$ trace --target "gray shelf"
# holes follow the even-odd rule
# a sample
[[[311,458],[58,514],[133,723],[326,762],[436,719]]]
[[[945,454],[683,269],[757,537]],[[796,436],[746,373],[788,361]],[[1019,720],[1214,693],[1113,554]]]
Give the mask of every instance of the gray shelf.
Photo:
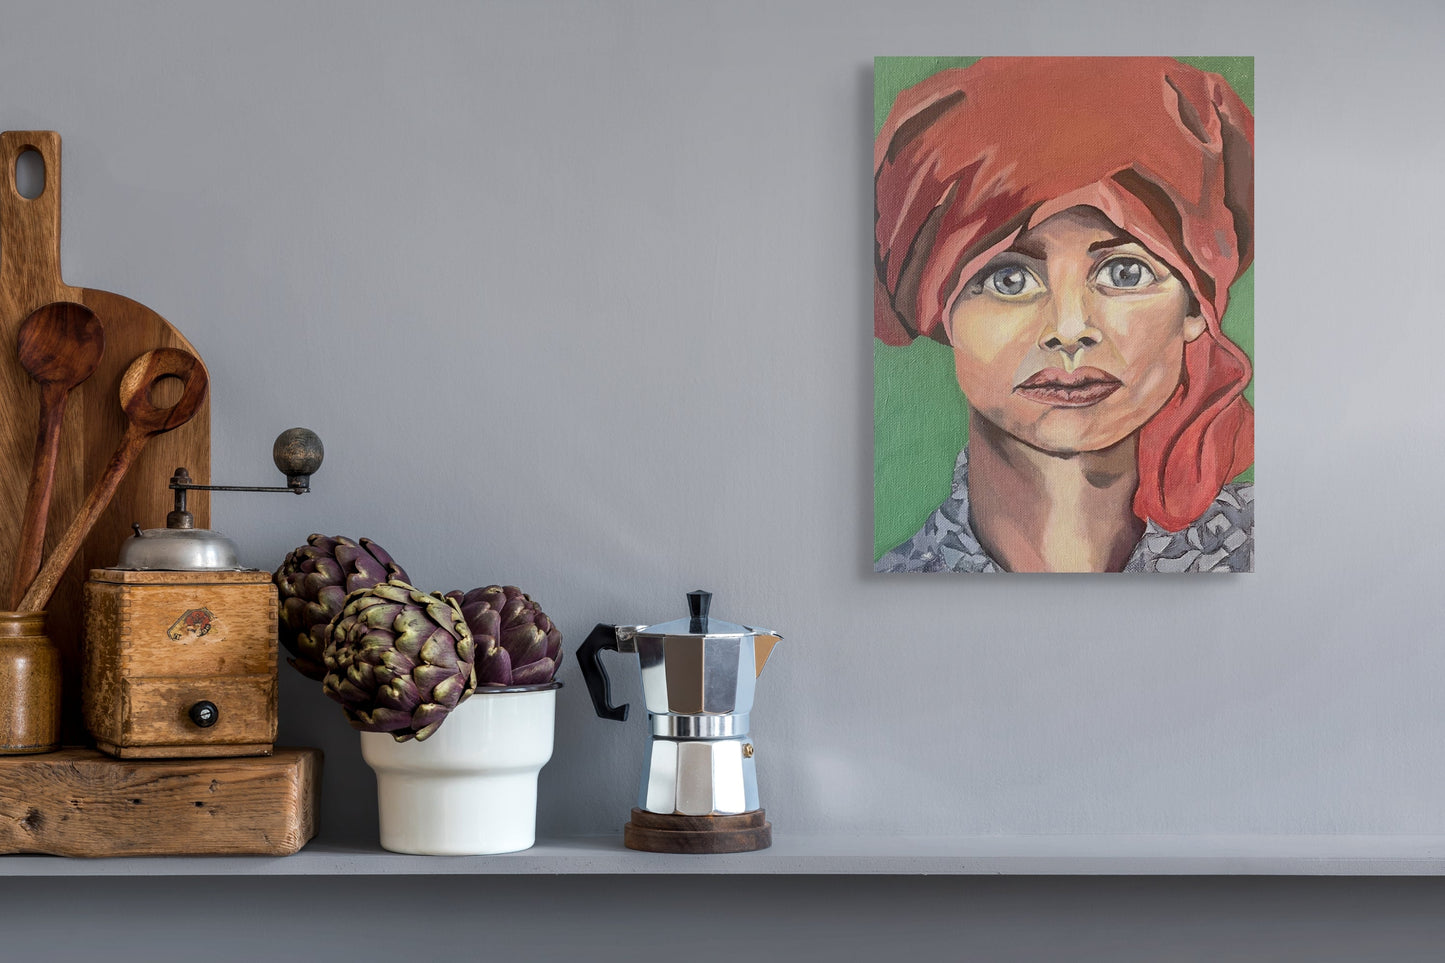
[[[1445,836],[1068,836],[925,837],[777,836],[771,849],[755,853],[720,856],[667,856],[626,851],[619,835],[546,840],[521,853],[481,857],[421,857],[388,853],[368,845],[316,841],[291,857],[181,857],[81,859],[28,855],[0,856],[0,875],[14,877],[66,876],[511,875],[753,874],[758,875],[1173,875],[1426,876],[1445,875]]]

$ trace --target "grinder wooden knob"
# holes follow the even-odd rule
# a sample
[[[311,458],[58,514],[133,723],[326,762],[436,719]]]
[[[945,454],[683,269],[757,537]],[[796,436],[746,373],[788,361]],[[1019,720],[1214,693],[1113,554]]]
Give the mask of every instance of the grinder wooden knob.
[[[306,428],[296,427],[282,432],[273,443],[273,460],[277,467],[287,478],[288,486],[295,490],[304,491],[309,488],[309,477],[319,469],[324,457],[324,449],[320,438],[316,433]]]

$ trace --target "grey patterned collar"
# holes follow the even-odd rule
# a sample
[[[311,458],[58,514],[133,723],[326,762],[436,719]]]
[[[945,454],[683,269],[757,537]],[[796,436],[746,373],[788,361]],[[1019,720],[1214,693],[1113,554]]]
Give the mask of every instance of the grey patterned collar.
[[[1227,484],[1201,517],[1179,531],[1169,532],[1151,520],[1127,562],[1125,572],[1248,572],[1253,570],[1253,484]],[[913,537],[883,555],[875,564],[876,572],[937,572],[996,573],[1002,571],[984,549],[971,529],[967,487],[968,459],[966,446],[956,462],[951,494]]]

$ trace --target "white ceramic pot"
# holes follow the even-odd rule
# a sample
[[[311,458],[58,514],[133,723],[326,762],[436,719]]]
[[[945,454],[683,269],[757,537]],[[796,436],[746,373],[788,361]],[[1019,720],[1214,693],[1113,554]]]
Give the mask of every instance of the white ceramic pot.
[[[560,683],[492,690],[480,688],[450,714],[427,740],[398,743],[387,733],[361,733],[363,757],[376,773],[379,799],[380,842],[383,848],[396,852],[426,855],[482,855],[525,850],[535,843],[537,776],[553,752],[556,691]]]

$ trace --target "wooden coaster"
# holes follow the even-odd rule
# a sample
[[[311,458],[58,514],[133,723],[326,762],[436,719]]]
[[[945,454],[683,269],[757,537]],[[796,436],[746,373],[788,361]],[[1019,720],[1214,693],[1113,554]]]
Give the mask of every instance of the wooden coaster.
[[[67,856],[289,855],[300,849],[316,833],[322,753],[316,749],[277,748],[272,756],[227,759],[117,760],[90,749],[68,748],[42,755],[0,758],[0,853],[40,853]]]
[[[624,826],[624,843],[627,848],[646,852],[692,854],[714,854],[748,852],[769,848],[772,840],[771,827],[763,809],[736,815],[710,816],[691,816],[676,814],[659,814],[633,808],[630,821]]]

